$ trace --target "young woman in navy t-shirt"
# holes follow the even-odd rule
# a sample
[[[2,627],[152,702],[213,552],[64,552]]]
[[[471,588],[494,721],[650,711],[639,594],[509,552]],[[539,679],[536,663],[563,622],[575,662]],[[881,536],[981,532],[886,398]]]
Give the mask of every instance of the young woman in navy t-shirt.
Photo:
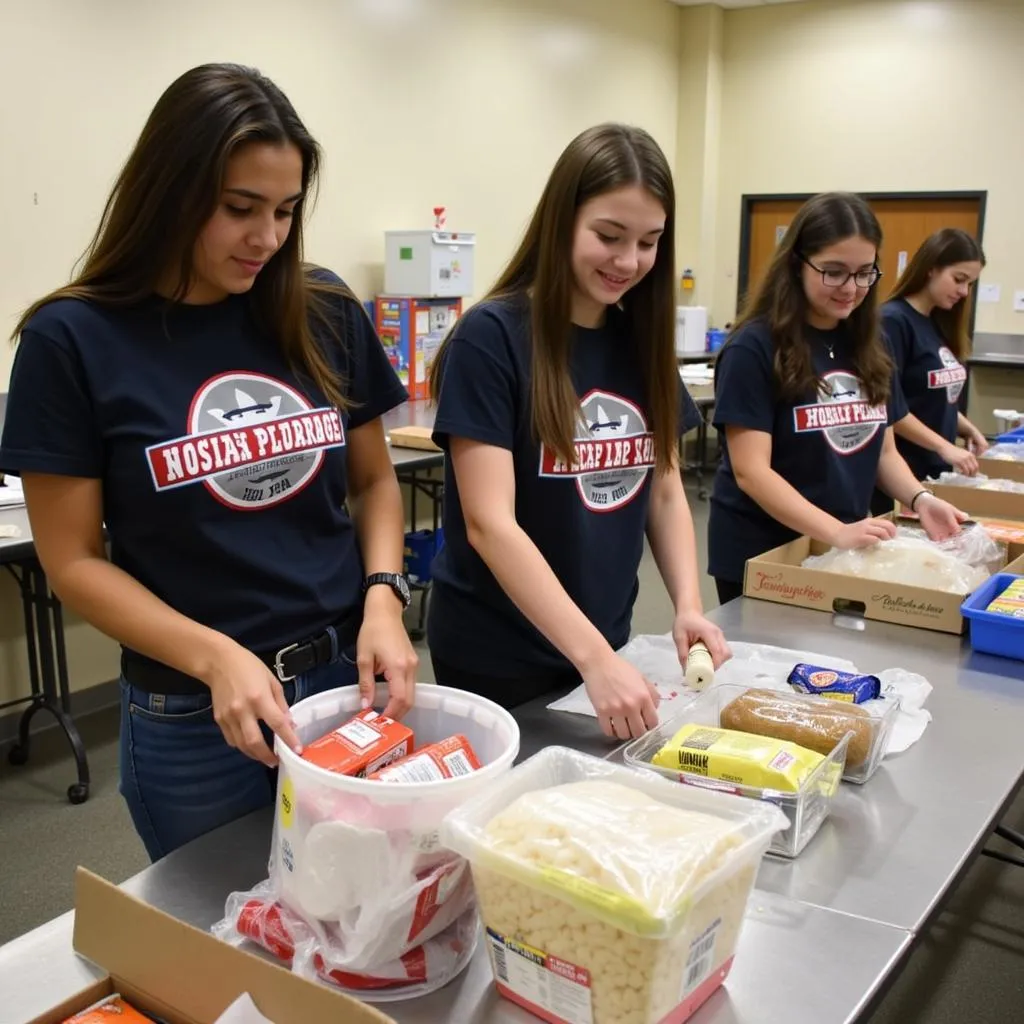
[[[877,257],[882,238],[879,223],[867,203],[853,194],[833,193],[816,196],[801,207],[786,232],[765,275],[716,362],[714,424],[724,436],[724,456],[715,479],[709,524],[709,568],[723,602],[741,595],[746,560],[802,535],[842,548],[864,548],[895,534],[892,522],[867,517],[875,486],[916,511],[929,535],[942,538],[956,532],[965,516],[925,490],[896,448],[891,427],[907,415],[901,391],[893,384],[893,366],[880,333],[876,303]]]
[[[962,362],[969,344],[967,329],[968,297],[986,262],[979,243],[962,229],[946,228],[930,236],[916,252],[881,311],[883,329],[896,366],[896,376],[911,414],[895,426],[897,447],[917,477],[923,480],[953,469],[971,476],[978,471],[976,457],[989,446],[984,436],[958,408],[968,374]],[[958,447],[957,438],[964,438],[968,447]]]
[[[302,215],[318,172],[319,150],[281,90],[257,72],[230,65],[207,65],[185,73],[161,96],[116,183],[97,233],[76,279],[34,304],[21,320],[0,455],[0,469],[22,476],[37,552],[54,590],[67,605],[122,645],[121,787],[137,829],[154,860],[196,836],[273,800],[271,732],[297,748],[287,706],[310,693],[359,681],[368,703],[376,671],[390,679],[389,713],[401,714],[411,704],[416,658],[401,621],[409,590],[402,576],[404,514],[379,416],[407,398],[357,300],[337,278],[302,264]]]
[[[656,700],[642,676],[614,651],[628,640],[645,533],[674,606],[674,637],[682,660],[693,641],[704,640],[718,664],[729,655],[721,633],[702,613],[693,525],[677,462],[678,437],[699,421],[678,374],[674,347],[673,184],[665,157],[647,133],[617,124],[588,129],[568,146],[552,172],[521,246],[489,294],[460,320],[435,362],[434,387],[438,403],[434,437],[451,454],[446,467],[445,544],[436,561],[427,632],[437,681],[484,694],[509,707],[583,680],[605,732],[625,740],[656,724]]]

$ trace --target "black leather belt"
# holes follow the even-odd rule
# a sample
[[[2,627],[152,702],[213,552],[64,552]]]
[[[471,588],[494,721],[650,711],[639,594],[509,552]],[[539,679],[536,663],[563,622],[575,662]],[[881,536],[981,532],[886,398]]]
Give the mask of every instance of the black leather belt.
[[[361,614],[355,614],[333,626],[335,637],[327,630],[313,638],[289,644],[275,651],[254,653],[283,684],[314,669],[330,663],[345,652],[354,647],[362,621]],[[201,681],[161,663],[127,649],[122,652],[121,665],[123,675],[130,684],[148,693],[169,694],[188,694],[205,692],[207,688]]]

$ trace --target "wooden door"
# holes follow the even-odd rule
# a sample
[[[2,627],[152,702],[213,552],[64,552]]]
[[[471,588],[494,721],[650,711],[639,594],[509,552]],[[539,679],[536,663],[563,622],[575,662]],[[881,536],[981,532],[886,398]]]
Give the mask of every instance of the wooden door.
[[[883,275],[879,285],[880,299],[884,300],[895,285],[901,269],[928,236],[943,227],[961,228],[981,240],[981,196],[946,197],[923,194],[892,197],[867,195],[867,199],[879,220],[883,233],[883,245],[879,255],[879,265]],[[756,286],[768,265],[778,244],[795,214],[807,197],[769,198],[745,197],[744,206],[747,216],[744,236],[748,241],[745,253],[741,252],[741,292],[744,279],[751,290]]]

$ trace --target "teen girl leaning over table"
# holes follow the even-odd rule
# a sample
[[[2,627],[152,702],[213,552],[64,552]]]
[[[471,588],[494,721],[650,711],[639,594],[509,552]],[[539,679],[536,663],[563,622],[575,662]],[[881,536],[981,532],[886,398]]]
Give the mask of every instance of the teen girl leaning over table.
[[[875,286],[880,276],[876,262],[882,239],[879,223],[866,202],[853,194],[831,193],[813,197],[798,211],[781,242],[762,281],[721,352],[716,363],[714,424],[724,436],[723,458],[715,479],[709,523],[709,568],[723,603],[741,595],[746,560],[802,535],[839,548],[863,548],[895,535],[892,522],[867,517],[875,484],[885,493],[915,510],[930,537],[941,538],[957,532],[966,515],[927,492],[895,447],[892,425],[907,415],[900,390],[893,385],[893,366],[880,333]]]
[[[958,408],[967,373],[961,362],[969,344],[967,329],[968,297],[986,262],[978,242],[963,230],[947,227],[930,236],[916,252],[881,311],[882,327],[896,367],[896,376],[910,413],[895,425],[896,445],[917,478],[925,480],[951,470],[973,476],[978,470],[977,456],[989,447],[985,437]],[[883,512],[892,508],[892,502],[883,494],[877,494],[872,508]],[[956,445],[957,437],[965,438],[966,448]]]
[[[401,714],[411,703],[416,658],[402,624],[404,511],[379,416],[407,398],[358,302],[335,276],[302,264],[302,213],[317,177],[320,150],[279,88],[255,71],[229,65],[206,65],[185,73],[160,97],[114,187],[90,250],[75,280],[35,303],[21,319],[0,456],[0,468],[21,474],[37,551],[54,590],[67,605],[122,645],[121,787],[137,830],[154,860],[207,831],[271,802],[274,790],[270,731],[297,749],[287,707],[303,696],[358,681],[370,694],[375,670],[390,679],[389,713]]]
[[[434,362],[435,440],[450,453],[446,465],[445,544],[435,563],[427,636],[438,682],[486,695],[508,708],[583,680],[605,733],[625,740],[656,725],[656,695],[637,670],[615,652],[628,641],[645,533],[674,606],[674,635],[681,661],[694,641],[705,641],[717,665],[729,655],[721,631],[702,615],[693,524],[676,459],[680,433],[696,425],[698,415],[679,378],[674,350],[673,185],[666,158],[648,133],[611,123],[582,132],[556,163],[518,252],[487,296],[461,319]]]

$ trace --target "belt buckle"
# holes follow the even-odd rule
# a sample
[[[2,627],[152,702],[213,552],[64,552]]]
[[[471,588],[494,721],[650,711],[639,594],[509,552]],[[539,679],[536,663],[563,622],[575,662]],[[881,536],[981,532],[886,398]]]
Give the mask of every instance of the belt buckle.
[[[300,643],[293,643],[277,651],[274,660],[274,665],[275,673],[280,682],[285,683],[295,679],[297,675],[286,675],[283,663],[283,657],[300,647]]]

